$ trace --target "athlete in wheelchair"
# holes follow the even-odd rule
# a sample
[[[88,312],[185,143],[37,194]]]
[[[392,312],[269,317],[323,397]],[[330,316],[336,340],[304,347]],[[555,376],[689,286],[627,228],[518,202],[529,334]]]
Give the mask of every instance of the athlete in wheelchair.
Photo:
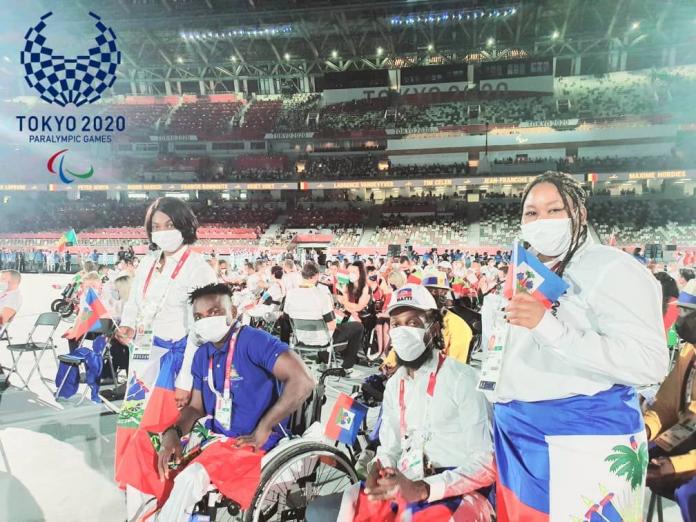
[[[192,367],[193,391],[190,404],[181,411],[178,421],[163,433],[157,466],[162,480],[173,480],[173,487],[156,520],[169,522],[190,520],[193,513],[205,513],[214,520],[237,519],[248,521],[303,520],[305,505],[318,494],[339,491],[357,481],[351,461],[334,447],[307,439],[290,440],[288,420],[295,411],[296,426],[304,425],[303,418],[311,411],[310,420],[318,417],[322,401],[312,400],[314,381],[304,363],[286,345],[261,330],[242,326],[238,323],[228,287],[222,283],[199,288],[191,295],[197,336],[204,342],[195,355]],[[190,434],[191,438],[183,451],[182,438]],[[172,473],[170,460],[179,464]],[[215,492],[201,501],[211,489]],[[202,425],[195,423],[203,418]]]

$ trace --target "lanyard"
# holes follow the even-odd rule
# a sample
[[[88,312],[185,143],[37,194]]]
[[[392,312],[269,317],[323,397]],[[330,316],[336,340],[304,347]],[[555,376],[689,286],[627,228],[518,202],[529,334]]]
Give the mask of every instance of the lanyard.
[[[209,357],[208,380],[208,387],[219,399],[224,397],[226,399],[230,399],[230,387],[232,364],[238,335],[242,328],[235,327],[228,343],[228,352],[225,365],[225,369],[223,387],[223,394],[221,394],[215,389],[213,381],[213,357]]]
[[[407,432],[407,428],[405,416],[405,383],[403,378],[401,378],[399,386],[399,397],[400,419],[400,429],[401,437],[404,438]],[[440,353],[436,370],[430,374],[427,389],[426,391],[428,396],[432,398],[434,394],[434,391],[437,380],[437,376],[444,362],[446,357],[444,354]],[[427,416],[429,404],[426,408],[426,414]]]
[[[689,365],[689,369],[684,383],[683,394],[683,403],[680,409],[683,411],[687,410],[690,406],[692,399],[694,380],[696,376],[696,354],[691,359]]]
[[[190,255],[191,249],[188,247],[179,260],[175,268],[170,277],[172,281],[177,277],[181,269],[186,261]],[[144,285],[142,293],[143,298],[145,298],[148,289],[155,269],[160,259],[157,259],[153,264],[149,272]]]

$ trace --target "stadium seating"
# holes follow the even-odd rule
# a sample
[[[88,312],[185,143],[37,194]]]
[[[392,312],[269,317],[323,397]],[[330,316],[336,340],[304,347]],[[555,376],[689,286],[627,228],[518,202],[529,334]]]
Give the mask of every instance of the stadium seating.
[[[240,101],[214,103],[201,99],[187,103],[182,103],[173,113],[167,129],[167,133],[182,135],[197,135],[200,139],[204,138],[211,139],[219,139],[232,131],[232,120],[239,112],[243,105]]]

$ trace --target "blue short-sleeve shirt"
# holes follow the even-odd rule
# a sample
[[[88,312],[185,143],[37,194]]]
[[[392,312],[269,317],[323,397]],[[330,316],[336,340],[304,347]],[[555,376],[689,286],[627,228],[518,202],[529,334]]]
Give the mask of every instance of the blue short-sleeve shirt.
[[[229,430],[224,430],[220,424],[209,418],[206,422],[206,427],[215,433],[231,437],[251,434],[264,414],[273,406],[279,397],[281,389],[280,384],[271,372],[278,357],[289,350],[289,346],[262,330],[244,326],[238,335],[232,362],[233,369],[230,387],[232,398],[232,418]],[[208,379],[209,359],[213,359],[213,386],[219,393],[223,393],[225,366],[229,346],[218,349],[211,343],[205,343],[196,351],[192,366],[193,388],[201,391],[205,413],[212,416],[215,410],[216,396],[209,386]],[[284,435],[277,425],[263,448],[267,450],[275,446]]]

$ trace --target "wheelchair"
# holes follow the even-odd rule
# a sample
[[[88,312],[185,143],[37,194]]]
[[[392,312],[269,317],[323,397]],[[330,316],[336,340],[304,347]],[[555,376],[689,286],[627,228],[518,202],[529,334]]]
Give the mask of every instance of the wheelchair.
[[[250,510],[243,511],[236,503],[225,498],[213,487],[196,506],[194,513],[198,520],[208,520],[218,522],[269,522],[304,521],[305,511],[310,502],[318,496],[341,492],[359,480],[355,470],[353,451],[345,453],[335,445],[324,443],[321,423],[321,409],[326,400],[324,382],[327,377],[340,377],[346,374],[342,368],[331,368],[322,372],[314,393],[291,418],[288,436],[263,457],[261,467],[261,480],[253,498]]]

